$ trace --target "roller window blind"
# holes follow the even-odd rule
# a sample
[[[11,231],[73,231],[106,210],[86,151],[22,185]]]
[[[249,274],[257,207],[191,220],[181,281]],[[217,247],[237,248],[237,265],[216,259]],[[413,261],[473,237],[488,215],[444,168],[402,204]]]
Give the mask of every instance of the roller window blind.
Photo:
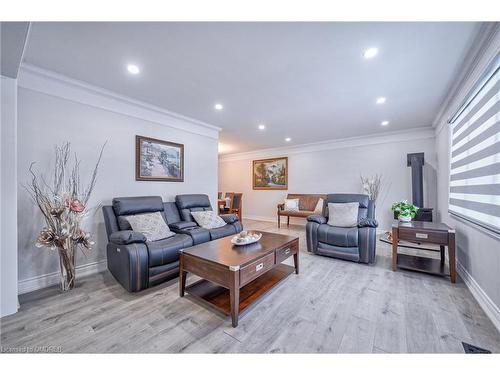
[[[452,128],[451,152],[450,157],[450,178],[449,209],[451,213],[500,234],[500,57],[496,58],[491,67],[450,121]]]

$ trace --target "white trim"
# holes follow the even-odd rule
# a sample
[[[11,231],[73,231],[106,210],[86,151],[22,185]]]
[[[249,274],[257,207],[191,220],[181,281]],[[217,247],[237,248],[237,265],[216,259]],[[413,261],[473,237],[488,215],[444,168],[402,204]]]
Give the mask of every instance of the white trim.
[[[250,159],[255,158],[269,157],[322,151],[354,147],[383,144],[396,142],[413,141],[421,139],[435,138],[434,128],[430,127],[423,127],[421,128],[414,128],[406,130],[390,132],[379,134],[371,134],[358,137],[354,137],[317,142],[276,148],[271,148],[239,153],[219,155],[219,161],[221,162]]]
[[[220,128],[210,124],[175,113],[154,105],[130,98],[102,88],[29,64],[23,63],[20,70],[17,86],[83,104],[156,123],[196,134],[218,139]]]
[[[23,294],[44,288],[50,286],[58,284],[60,281],[60,271],[55,272],[37,276],[22,280],[19,280],[18,285],[18,293],[19,295]],[[83,277],[105,271],[107,268],[107,261],[105,260],[98,261],[78,266],[76,268],[76,275],[77,279]]]
[[[460,276],[474,297],[486,314],[490,319],[498,331],[500,332],[500,308],[494,303],[480,286],[475,279],[474,279],[460,262],[457,262],[457,271]]]
[[[277,217],[270,217],[254,215],[245,215],[244,217],[243,215],[243,220],[247,219],[248,220],[252,220],[269,222],[273,222],[277,224]]]

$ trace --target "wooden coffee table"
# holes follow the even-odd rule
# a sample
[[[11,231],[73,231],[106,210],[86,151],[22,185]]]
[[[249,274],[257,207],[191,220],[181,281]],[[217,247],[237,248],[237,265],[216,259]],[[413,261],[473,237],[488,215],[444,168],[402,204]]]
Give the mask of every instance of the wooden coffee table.
[[[233,328],[237,326],[239,314],[293,272],[299,274],[299,239],[296,237],[272,233],[262,232],[262,237],[259,242],[253,244],[241,246],[234,246],[231,242],[231,237],[226,237],[198,245],[182,250],[180,256],[180,267],[179,286],[180,296],[184,297],[185,291],[193,297],[206,303],[223,313],[231,316]],[[202,279],[186,287],[186,279],[188,271],[202,278]],[[294,259],[294,267],[281,263],[286,259],[293,255]]]

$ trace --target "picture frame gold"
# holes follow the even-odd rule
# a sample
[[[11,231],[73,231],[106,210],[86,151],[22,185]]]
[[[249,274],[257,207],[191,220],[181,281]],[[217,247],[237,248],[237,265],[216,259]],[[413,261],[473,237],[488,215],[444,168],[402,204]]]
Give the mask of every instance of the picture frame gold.
[[[274,158],[255,160],[252,161],[252,180],[253,190],[288,190],[288,157],[276,157]]]

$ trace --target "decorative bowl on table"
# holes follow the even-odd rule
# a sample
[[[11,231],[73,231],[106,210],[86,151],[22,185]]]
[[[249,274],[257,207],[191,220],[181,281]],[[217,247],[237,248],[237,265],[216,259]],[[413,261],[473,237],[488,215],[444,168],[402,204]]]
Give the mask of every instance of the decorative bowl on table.
[[[251,244],[256,242],[259,241],[262,236],[262,234],[258,232],[248,231],[242,231],[231,239],[231,243],[238,246]]]

